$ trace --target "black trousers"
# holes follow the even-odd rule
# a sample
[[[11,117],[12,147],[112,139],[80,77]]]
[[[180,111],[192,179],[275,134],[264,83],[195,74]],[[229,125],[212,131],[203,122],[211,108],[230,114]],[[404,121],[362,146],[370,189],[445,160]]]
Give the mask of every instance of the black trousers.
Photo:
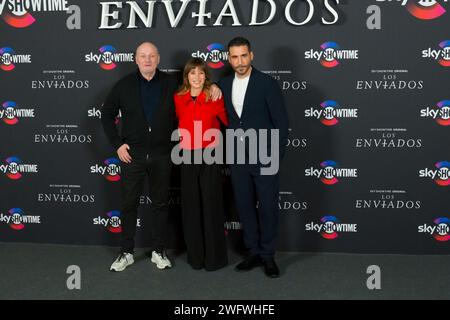
[[[279,211],[278,204],[279,189],[278,184],[278,174],[274,175],[261,175],[259,166],[256,165],[234,164],[230,166],[231,178],[237,210],[241,221],[243,225],[244,243],[251,255],[259,255],[263,258],[272,258],[275,253]],[[258,208],[255,207],[258,200]]]
[[[121,163],[122,185],[122,212],[121,216],[122,230],[122,251],[130,253],[134,252],[137,217],[137,212],[144,185],[145,178],[148,177],[149,189],[149,193],[151,201],[151,216],[152,250],[162,251],[166,246],[166,240],[168,220],[168,211],[169,189],[172,163],[169,155],[156,157],[147,156],[146,152],[141,152],[135,151],[131,146],[130,153],[132,159],[131,163]]]
[[[195,269],[199,269],[204,268],[209,271],[216,270],[223,267],[228,263],[226,242],[224,226],[224,218],[221,165],[216,164],[181,164],[181,185],[182,205],[183,227],[185,242],[187,250],[188,263]]]

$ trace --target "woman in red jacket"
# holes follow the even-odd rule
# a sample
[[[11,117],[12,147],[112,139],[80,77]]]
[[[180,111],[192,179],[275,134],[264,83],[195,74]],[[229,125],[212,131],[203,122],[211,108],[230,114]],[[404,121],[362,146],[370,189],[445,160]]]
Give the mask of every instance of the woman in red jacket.
[[[186,63],[183,74],[183,83],[174,97],[176,112],[179,121],[180,143],[184,159],[191,159],[190,163],[181,163],[181,186],[183,227],[188,263],[195,269],[216,270],[227,265],[227,250],[224,227],[224,221],[221,165],[217,163],[205,162],[202,154],[214,154],[214,149],[222,142],[216,137],[211,139],[203,135],[208,129],[219,130],[221,121],[226,126],[228,122],[225,109],[223,97],[215,101],[211,100],[209,93],[211,82],[206,64],[201,58],[192,58]]]

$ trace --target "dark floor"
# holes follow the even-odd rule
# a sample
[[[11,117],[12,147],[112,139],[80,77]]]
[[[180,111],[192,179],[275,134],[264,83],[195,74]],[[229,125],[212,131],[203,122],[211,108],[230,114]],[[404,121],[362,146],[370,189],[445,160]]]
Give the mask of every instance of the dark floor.
[[[242,299],[246,300],[347,299],[450,299],[450,256],[376,255],[352,254],[331,254],[277,253],[277,259],[282,275],[277,279],[268,279],[260,268],[244,273],[235,272],[233,267],[242,257],[230,252],[230,265],[223,269],[212,272],[192,270],[187,263],[185,254],[168,253],[175,265],[172,269],[160,271],[147,258],[142,248],[135,253],[135,264],[120,273],[109,272],[109,267],[118,249],[107,247],[50,245],[13,243],[0,243],[0,299],[146,299],[205,300]],[[81,270],[81,290],[69,290],[66,285],[67,279],[70,275],[65,272],[70,265],[78,265]],[[366,283],[369,276],[366,269],[371,265],[378,265],[381,270],[381,290],[368,290]]]

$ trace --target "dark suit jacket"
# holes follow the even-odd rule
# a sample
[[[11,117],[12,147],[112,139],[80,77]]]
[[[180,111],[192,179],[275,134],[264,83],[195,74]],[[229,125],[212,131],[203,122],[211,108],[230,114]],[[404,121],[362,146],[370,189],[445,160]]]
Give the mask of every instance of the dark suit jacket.
[[[147,151],[154,156],[170,154],[172,146],[171,137],[172,132],[176,129],[176,121],[173,96],[177,86],[176,78],[158,70],[162,88],[162,92],[161,97],[155,112],[153,124],[150,132],[141,102],[139,88],[138,70],[119,80],[112,89],[105,101],[102,108],[102,122],[105,133],[113,147],[117,150],[121,145],[125,143],[130,145],[131,149],[135,148]],[[115,124],[115,120],[120,109],[122,117],[122,126],[120,136]]]
[[[279,129],[279,137],[280,157],[283,157],[287,142],[289,125],[288,118],[281,90],[276,80],[269,76],[259,71],[253,67],[250,77],[245,97],[241,118],[239,118],[232,103],[232,86],[235,73],[222,79],[218,84],[223,92],[224,98],[229,120],[229,129],[243,129],[244,131],[248,129]],[[271,154],[270,131],[268,134],[268,142],[269,154]]]

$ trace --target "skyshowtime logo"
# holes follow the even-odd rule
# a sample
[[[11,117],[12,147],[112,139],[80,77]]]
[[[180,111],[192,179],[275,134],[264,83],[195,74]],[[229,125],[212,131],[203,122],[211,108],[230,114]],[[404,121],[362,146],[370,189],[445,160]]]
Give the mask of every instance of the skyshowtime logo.
[[[216,43],[212,43],[206,47],[207,51],[206,52],[198,50],[192,53],[192,57],[196,58],[200,58],[204,60],[210,68],[215,69],[219,69],[223,67],[228,59],[228,53],[226,49],[222,44]]]
[[[419,171],[419,177],[424,178],[432,179],[437,185],[442,186],[446,186],[450,185],[450,162],[446,161],[441,161],[437,163],[436,162],[435,167],[436,169],[433,170],[426,168]]]
[[[119,63],[125,63],[134,62],[134,53],[120,53],[116,48],[111,45],[104,45],[97,50],[101,53],[95,53],[91,52],[85,55],[85,62],[92,62],[96,63],[104,70],[112,70],[116,68]]]
[[[434,119],[439,125],[444,126],[449,126],[450,124],[450,100],[443,100],[439,102],[438,102],[434,108],[427,107],[420,110],[420,117]]]
[[[30,64],[31,62],[31,55],[29,54],[16,54],[15,50],[10,47],[4,47],[0,48],[0,68],[4,71],[11,71],[15,69],[17,64]]]
[[[438,18],[443,15],[446,11],[442,5],[437,2],[439,1],[433,0],[422,0],[414,1],[410,0],[406,6],[407,9],[410,14],[415,17],[422,20],[430,20]],[[448,0],[441,0],[441,2],[448,2]]]
[[[316,232],[320,234],[324,239],[331,240],[335,239],[342,233],[357,233],[357,224],[340,223],[337,217],[329,215],[330,216],[325,216],[320,219],[321,223],[317,223],[311,222],[305,225],[305,230],[307,231]]]
[[[113,210],[106,213],[106,217],[103,217],[99,216],[95,218],[93,218],[93,225],[99,225],[103,227],[108,231],[115,234],[123,232],[122,231],[122,225],[120,217],[121,216],[121,212],[117,210]],[[141,227],[141,223],[140,219],[137,219],[137,227]]]
[[[5,163],[0,165],[0,172],[6,175],[9,179],[13,180],[17,180],[23,177],[23,174],[34,173],[38,173],[38,168],[37,164],[24,164],[21,159],[15,156],[11,156],[13,157],[8,157],[5,161]]]
[[[35,118],[35,109],[31,109],[19,108],[16,102],[12,101],[4,101],[0,106],[0,120],[1,120],[8,125],[14,125],[18,123],[19,119],[26,118]]]
[[[439,49],[434,49],[430,47],[424,50],[422,50],[422,58],[427,59],[431,59],[438,62],[441,66],[446,67],[450,67],[450,40],[445,40],[440,42],[438,46],[441,48]]]
[[[305,52],[303,57],[307,60],[314,60],[319,61],[321,65],[327,68],[332,68],[336,67],[340,64],[342,60],[358,60],[359,50],[354,50],[342,49],[336,42],[330,41],[324,43],[320,46],[321,50],[317,50],[311,49]]]
[[[66,12],[68,9],[68,0],[0,0],[0,14],[5,22],[9,25],[15,28],[26,28],[36,22],[36,18],[29,12]]]
[[[436,19],[440,17],[446,13],[446,9],[439,3],[446,3],[450,0],[392,0],[375,0],[378,2],[384,2],[398,4],[402,6],[406,7],[407,11],[414,17],[421,20],[431,20]]]
[[[357,168],[339,168],[338,163],[332,160],[328,160],[320,163],[320,168],[316,168],[312,167],[305,169],[305,177],[314,177],[320,180],[323,184],[328,185],[333,185],[338,183],[341,178],[358,178]]]
[[[445,242],[449,240],[450,240],[450,219],[446,217],[440,217],[433,220],[434,224],[435,225],[429,225],[425,223],[425,224],[418,226],[418,233],[424,233],[432,235],[435,240],[441,242]]]
[[[36,216],[26,215],[21,208],[11,208],[6,215],[2,213],[0,216],[0,223],[5,223],[9,225],[11,229],[19,231],[24,229],[26,224],[41,224],[41,216]]]
[[[100,174],[105,177],[105,179],[111,182],[121,181],[120,180],[120,174],[121,170],[120,166],[120,162],[117,158],[113,157],[107,159],[103,162],[104,164],[105,165],[100,165],[96,164],[96,165],[90,167],[90,172],[93,174]]]
[[[319,107],[313,108],[313,107],[305,109],[305,118],[314,118],[319,120],[323,125],[328,126],[333,126],[339,123],[341,118],[358,118],[358,109],[355,108],[341,107],[337,101],[331,100],[326,100],[320,104],[320,109]]]

